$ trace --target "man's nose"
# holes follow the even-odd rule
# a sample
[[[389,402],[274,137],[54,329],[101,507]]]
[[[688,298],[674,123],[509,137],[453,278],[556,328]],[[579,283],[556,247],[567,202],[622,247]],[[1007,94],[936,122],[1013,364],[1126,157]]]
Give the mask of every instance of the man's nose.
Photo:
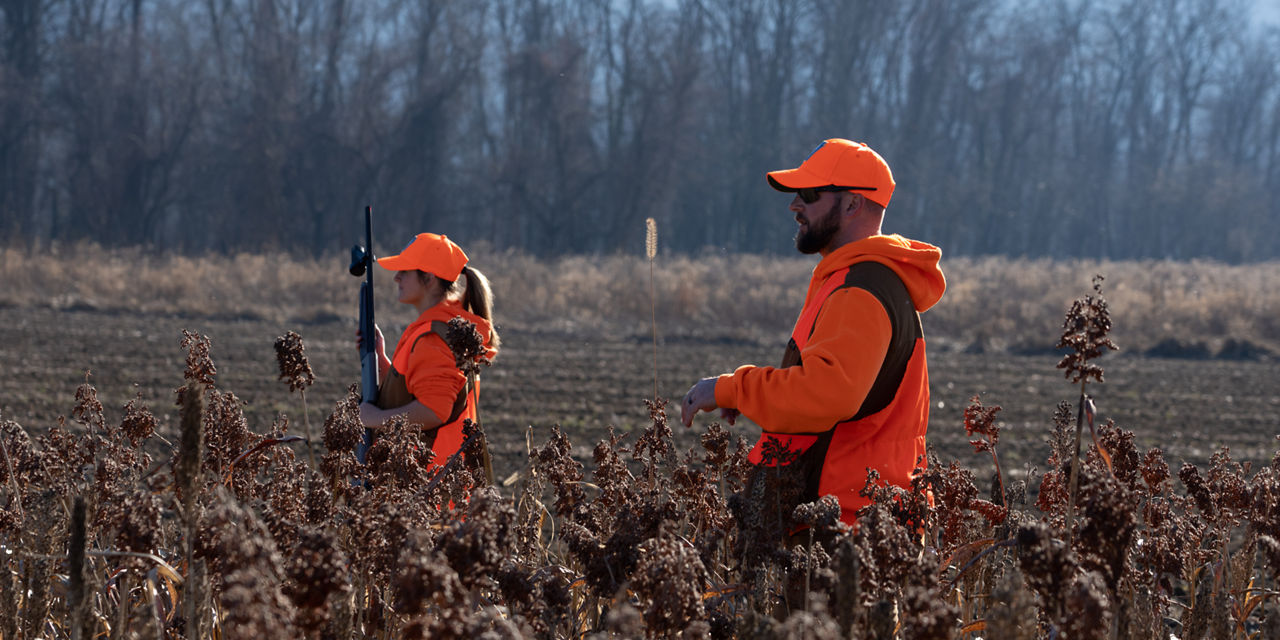
[[[799,195],[796,195],[790,204],[789,209],[795,213],[798,214],[802,213],[804,209],[802,200]]]

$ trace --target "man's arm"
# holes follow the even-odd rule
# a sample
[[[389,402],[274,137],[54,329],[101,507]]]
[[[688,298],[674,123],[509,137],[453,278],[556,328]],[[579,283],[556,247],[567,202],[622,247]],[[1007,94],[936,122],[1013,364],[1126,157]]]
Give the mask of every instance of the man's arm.
[[[813,333],[802,352],[800,366],[784,368],[744,366],[732,373],[702,380],[692,388],[682,404],[682,421],[691,422],[693,413],[718,407],[735,409],[770,431],[783,433],[819,431],[856,414],[877,376],[892,340],[892,324],[881,302],[867,290],[851,287],[831,294],[816,321]]]

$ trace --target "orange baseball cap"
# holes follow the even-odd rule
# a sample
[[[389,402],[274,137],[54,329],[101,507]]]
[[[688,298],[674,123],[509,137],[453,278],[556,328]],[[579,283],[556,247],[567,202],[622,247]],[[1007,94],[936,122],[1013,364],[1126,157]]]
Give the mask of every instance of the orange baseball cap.
[[[768,172],[767,177],[770,185],[777,190],[785,192],[794,192],[801,189],[833,186],[846,187],[887,208],[895,186],[891,170],[883,158],[866,144],[839,138],[824,140],[798,168]]]
[[[460,247],[445,236],[431,233],[420,233],[399,254],[377,259],[378,264],[390,270],[396,271],[419,270],[430,273],[449,282],[455,281],[468,262],[468,258]]]

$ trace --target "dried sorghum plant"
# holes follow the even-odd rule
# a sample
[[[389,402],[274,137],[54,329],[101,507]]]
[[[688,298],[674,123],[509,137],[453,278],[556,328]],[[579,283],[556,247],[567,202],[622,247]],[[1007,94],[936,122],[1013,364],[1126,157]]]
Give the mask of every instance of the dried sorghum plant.
[[[944,639],[953,637],[956,622],[960,612],[959,608],[946,600],[940,578],[940,572],[934,556],[922,555],[910,567],[902,588],[900,627],[903,638]]]
[[[65,429],[61,422],[37,437],[38,447],[41,452],[39,470],[43,488],[53,491],[61,496],[67,496],[76,492],[76,481],[82,477],[81,471],[87,466],[94,464],[94,448],[89,437],[77,435]]]
[[[1079,461],[1077,522],[1068,521],[1072,408],[1064,403],[1057,412],[1037,504],[1028,507],[1017,482],[983,501],[969,469],[928,452],[909,487],[886,486],[870,473],[856,530],[846,530],[833,497],[802,504],[799,491],[787,496],[781,471],[804,461],[777,441],[765,443],[766,467],[747,463],[748,443],[716,425],[678,459],[662,403],[651,403],[651,424],[632,450],[611,430],[586,462],[558,428],[532,454],[514,498],[476,479],[474,423],[467,424],[465,451],[436,467],[417,430],[393,421],[364,467],[351,454],[363,433],[354,386],[337,402],[325,425],[326,454],[318,474],[298,462],[287,447],[274,446],[289,429],[283,416],[259,434],[249,430],[235,394],[199,383],[183,387],[179,395],[182,434],[171,464],[152,467],[142,449],[167,445],[140,397],[126,406],[119,426],[107,422],[91,385],[81,388],[72,417],[87,429],[55,424],[33,441],[16,423],[0,420],[0,636],[72,635],[77,608],[91,625],[107,619],[118,636],[209,638],[268,633],[283,637],[715,637],[1013,637],[1223,637],[1274,632],[1280,552],[1280,452],[1255,473],[1220,450],[1205,469],[1186,464],[1174,475],[1158,448],[1141,454],[1131,433],[1106,420]],[[965,414],[967,430],[983,451],[997,444],[996,409],[975,402]],[[85,581],[77,590],[61,562],[82,546]],[[157,561],[178,566],[183,585],[165,586]],[[207,345],[192,334],[188,346],[208,357]],[[83,503],[83,526],[75,525],[76,501]]]
[[[305,352],[305,348],[301,336],[294,331],[290,331],[277,338],[274,344],[279,371],[279,378],[288,384],[290,391],[304,391],[314,383],[315,377]]]
[[[1065,354],[1057,366],[1065,371],[1066,377],[1073,383],[1085,381],[1090,378],[1102,383],[1104,376],[1104,370],[1092,361],[1101,356],[1108,350],[1117,350],[1117,346],[1109,337],[1112,326],[1108,304],[1102,294],[1103,275],[1095,275],[1093,279],[1094,294],[1073,301],[1064,321],[1062,335],[1056,346],[1060,349],[1070,349],[1071,353]]]
[[[660,466],[672,462],[674,455],[674,449],[671,442],[672,434],[665,411],[667,400],[661,398],[655,401],[646,400],[645,402],[649,410],[650,421],[634,447],[633,458],[644,462],[646,478],[651,485],[656,482]]]
[[[204,386],[194,382],[179,390],[180,424],[180,435],[179,448],[173,459],[174,488],[183,507],[184,518],[191,524],[198,493],[201,483],[199,478],[202,468],[202,458],[204,449],[203,396]]]
[[[1060,349],[1071,349],[1057,365],[1071,382],[1080,384],[1080,395],[1068,485],[1067,521],[1069,531],[1074,515],[1082,428],[1086,412],[1092,413],[1092,401],[1085,392],[1089,378],[1101,383],[1104,377],[1103,369],[1092,361],[1103,355],[1108,350],[1117,350],[1118,346],[1108,337],[1112,327],[1108,304],[1102,294],[1103,275],[1094,275],[1093,288],[1096,295],[1088,295],[1074,301],[1064,320],[1062,336],[1056,346]]]
[[[554,505],[555,513],[563,517],[574,515],[576,509],[585,504],[585,493],[582,486],[582,465],[571,456],[572,445],[557,425],[553,425],[551,437],[544,447],[534,449],[530,456],[533,472],[551,484],[556,496]]]
[[[359,406],[361,399],[357,383],[348,387],[346,396],[335,402],[334,409],[325,420],[322,439],[326,450],[319,467],[320,472],[330,481],[330,490],[336,498],[347,493],[353,484],[362,481],[365,467],[359,463],[355,455],[355,450],[362,440],[366,430],[359,418]]]
[[[1026,589],[1022,574],[1017,568],[1013,569],[1001,575],[997,588],[992,591],[992,606],[987,610],[985,618],[986,637],[1012,640],[1036,640],[1039,636],[1034,622],[1037,617],[1037,604],[1033,594]]]
[[[994,496],[994,502],[998,505],[1006,505],[1007,501],[1004,488],[1004,482],[996,450],[999,438],[1000,427],[996,422],[996,416],[1003,408],[998,406],[985,407],[981,402],[980,396],[975,395],[970,399],[970,403],[964,412],[964,426],[967,436],[972,438],[975,434],[980,437],[969,441],[976,453],[988,452],[991,456],[999,486],[998,495]]]
[[[217,595],[223,614],[222,624],[226,634],[236,637],[285,637],[293,626],[295,608],[283,592],[284,562],[257,509],[241,504],[233,494],[218,489],[213,496],[213,505],[206,515],[206,521],[202,528],[208,535],[197,550],[197,556],[209,562]]]
[[[254,466],[255,460],[251,459],[248,464],[232,465],[233,461],[243,452],[250,448],[260,438],[249,430],[242,408],[242,402],[234,393],[226,392],[210,387],[205,392],[205,410],[202,419],[204,426],[205,455],[203,461],[205,471],[220,479],[229,474],[232,479],[232,487],[243,496],[252,490],[250,481],[257,470]]]
[[[478,374],[481,366],[487,366],[493,363],[488,350],[485,346],[485,339],[476,328],[475,324],[459,316],[449,320],[444,340],[454,355],[457,368],[470,377]]]
[[[155,435],[158,424],[156,419],[149,409],[141,404],[141,395],[137,398],[127,403],[124,409],[124,416],[120,425],[120,429],[129,440],[131,446],[136,448],[147,439]]]
[[[335,535],[324,529],[306,527],[299,530],[296,537],[296,544],[288,555],[284,565],[285,582],[284,593],[296,608],[298,627],[308,636],[319,636],[330,617],[330,609],[335,599],[345,596],[351,589],[347,558],[339,546]]]
[[[194,381],[213,386],[216,369],[210,355],[211,341],[207,336],[193,332],[184,329],[181,346],[188,351],[186,361],[186,368],[184,372],[184,378],[189,381]]]
[[[6,420],[0,420],[0,490],[5,491],[5,504],[0,510],[0,540],[16,531],[23,524],[24,516],[23,504],[24,498],[24,487],[30,484],[39,484],[42,465],[39,452],[34,448],[30,437],[18,423]]]
[[[692,623],[705,615],[702,595],[706,586],[706,571],[698,554],[689,542],[664,530],[657,536],[640,542],[637,546],[639,557],[632,580],[633,589],[639,598],[648,633],[653,634],[671,634],[683,631]]]
[[[514,507],[508,500],[503,498],[491,486],[473,492],[466,508],[466,517],[452,521],[436,540],[435,548],[442,552],[449,564],[458,572],[465,589],[493,588],[492,577],[497,574],[504,560],[510,552],[512,541],[512,526],[516,515]]]
[[[299,391],[303,402],[304,428],[309,462],[312,468],[316,468],[312,444],[313,440],[306,402],[306,390],[314,383],[315,377],[305,352],[305,348],[301,336],[295,332],[291,331],[277,338],[274,344],[279,371],[279,378],[288,384],[290,391]]]
[[[1050,522],[1056,527],[1066,527],[1066,512],[1069,502],[1069,481],[1073,464],[1073,455],[1071,429],[1072,413],[1070,404],[1064,401],[1058,404],[1053,417],[1053,428],[1050,439],[1050,455],[1047,462],[1048,469],[1041,478],[1036,507],[1049,518]]]
[[[694,455],[691,450],[682,464],[675,466],[671,473],[671,489],[679,504],[682,512],[686,514],[692,524],[693,534],[700,540],[706,533],[723,531],[730,523],[727,505],[714,478],[705,470],[697,466]],[[703,547],[708,553],[714,549]]]
[[[424,485],[429,478],[428,468],[435,455],[430,447],[423,444],[420,428],[410,423],[401,415],[391,419],[382,427],[374,444],[369,450],[366,462],[370,480],[376,486],[382,486],[395,491],[405,491]]]
[[[599,494],[592,504],[596,508],[591,511],[591,522],[600,531],[611,525],[616,512],[637,497],[635,479],[622,456],[630,451],[622,442],[625,436],[618,434],[610,426],[608,438],[599,441],[593,451],[594,466],[593,481],[599,489]]]
[[[73,418],[96,432],[105,429],[104,407],[98,399],[96,389],[88,383],[89,375],[86,371],[86,381],[76,389],[76,406],[72,412]]]
[[[1017,533],[1019,567],[1025,577],[1027,585],[1038,594],[1043,603],[1042,614],[1047,620],[1060,621],[1067,612],[1067,593],[1070,580],[1080,572],[1078,558],[1061,539],[1054,536],[1052,530],[1043,523],[1034,522],[1022,526]]]
[[[473,323],[460,316],[452,319],[448,322],[444,340],[454,355],[457,368],[466,376],[465,392],[474,399],[473,391],[477,388],[480,367],[492,365],[491,351],[485,345],[485,337],[481,334]],[[495,480],[487,440],[482,429],[477,435],[475,460],[482,471],[487,484],[492,485]],[[479,406],[471,406],[475,416],[476,428],[479,428]]]
[[[1095,466],[1087,465],[1081,471],[1079,527],[1076,548],[1083,570],[1094,572],[1102,578],[1109,594],[1113,596],[1119,592],[1121,578],[1129,569],[1128,560],[1137,532],[1136,496],[1112,475]]]

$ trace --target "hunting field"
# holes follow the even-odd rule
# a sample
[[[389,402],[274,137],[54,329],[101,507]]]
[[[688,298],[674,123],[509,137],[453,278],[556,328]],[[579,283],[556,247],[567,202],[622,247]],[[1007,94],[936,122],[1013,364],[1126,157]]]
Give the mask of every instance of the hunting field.
[[[726,430],[705,414],[688,430],[645,403],[656,394],[677,401],[694,380],[747,363],[776,363],[806,284],[811,260],[715,255],[645,261],[629,257],[541,259],[475,251],[472,263],[493,278],[502,352],[482,377],[480,422],[493,458],[493,484],[485,479],[483,442],[472,425],[462,451],[433,471],[417,429],[394,420],[359,465],[354,329],[356,280],[345,274],[345,261],[240,256],[193,258],[153,256],[81,246],[36,256],[0,255],[0,638],[536,638],[1084,638],[1138,640],[1280,637],[1280,421],[1280,265],[1052,262],[986,259],[946,261],[949,295],[923,318],[931,350],[931,459],[909,488],[869,485],[856,529],[843,524],[834,497],[801,501],[803,482],[785,466],[747,465],[745,444],[758,433],[749,423]],[[395,288],[383,272],[377,317],[389,341],[413,318],[390,301]],[[1076,404],[1086,386],[1097,412],[1086,420]],[[783,447],[766,448],[766,461],[793,455]]]
[[[4,379],[0,416],[37,431],[53,424],[75,406],[75,390],[86,379],[97,388],[110,420],[119,420],[124,404],[138,396],[156,414],[162,435],[173,441],[178,422],[174,391],[181,386],[185,351],[179,346],[184,328],[209,336],[219,384],[240,396],[251,431],[266,434],[280,416],[289,419],[289,433],[303,435],[306,416],[301,398],[278,379],[274,339],[292,329],[302,336],[317,381],[306,393],[309,418],[317,436],[328,412],[358,378],[352,323],[340,320],[292,326],[259,319],[183,318],[104,311],[0,308],[0,379]],[[577,446],[575,457],[589,458],[591,448],[614,426],[621,432],[636,432],[649,422],[644,400],[652,395],[652,343],[643,335],[590,334],[510,328],[503,333],[503,350],[493,366],[482,373],[482,416],[501,474],[513,473],[527,464],[526,431],[532,427],[532,443],[543,441],[552,425],[558,424]],[[1204,464],[1218,447],[1229,446],[1235,459],[1264,463],[1275,453],[1280,417],[1280,361],[1200,360],[1112,355],[1106,359],[1106,382],[1092,387],[1100,415],[1135,433],[1139,448],[1161,447],[1169,459]],[[1055,356],[938,350],[930,356],[932,411],[929,435],[943,459],[958,459],[979,468],[987,461],[972,452],[963,428],[963,411],[971,396],[981,393],[984,404],[1000,405],[1008,472],[1018,476],[1024,463],[1041,467],[1054,408],[1061,400],[1073,401],[1079,390],[1064,379]],[[681,338],[663,340],[658,351],[660,395],[676,403],[695,380],[748,363],[774,364],[783,347],[743,339]],[[692,446],[713,417],[702,413],[691,430],[676,429],[675,436],[684,447]],[[753,438],[753,427],[744,420],[733,432]]]
[[[922,317],[930,350],[932,411],[929,435],[943,457],[980,465],[961,428],[964,406],[977,393],[987,405],[1001,405],[1010,473],[1041,463],[1054,406],[1079,394],[1056,367],[1063,314],[1071,300],[1088,292],[1091,275],[1102,273],[1120,350],[1103,358],[1107,382],[1091,387],[1101,416],[1134,433],[1141,448],[1160,446],[1169,458],[1201,464],[1223,445],[1239,460],[1269,461],[1280,425],[1280,263],[1231,266],[1208,262],[1070,262],[943,258],[949,289],[940,305]],[[0,416],[38,430],[69,414],[87,372],[111,417],[136,396],[154,411],[167,438],[177,426],[174,390],[182,385],[182,330],[208,335],[220,385],[241,397],[251,431],[267,433],[276,419],[287,416],[290,433],[302,434],[308,418],[317,435],[325,416],[359,376],[354,340],[356,280],[345,273],[345,257],[317,260],[258,256],[160,257],[81,246],[29,259],[12,250],[0,253],[0,274],[7,286],[0,294]],[[472,262],[493,280],[503,350],[493,367],[482,373],[482,417],[502,469],[512,472],[524,462],[528,429],[538,443],[553,424],[561,425],[585,459],[610,426],[629,433],[649,423],[644,400],[653,394],[653,361],[647,262],[626,256],[537,259],[514,253],[487,256],[481,248]],[[659,396],[676,402],[694,381],[747,363],[776,364],[803,296],[812,259],[709,255],[663,259],[656,262]],[[317,380],[303,401],[278,379],[273,342],[287,331],[300,333]],[[413,316],[396,303],[389,272],[378,271],[376,301],[379,323],[391,344]],[[689,445],[712,418],[703,413],[692,432],[675,434]],[[752,426],[735,430],[752,437]]]

